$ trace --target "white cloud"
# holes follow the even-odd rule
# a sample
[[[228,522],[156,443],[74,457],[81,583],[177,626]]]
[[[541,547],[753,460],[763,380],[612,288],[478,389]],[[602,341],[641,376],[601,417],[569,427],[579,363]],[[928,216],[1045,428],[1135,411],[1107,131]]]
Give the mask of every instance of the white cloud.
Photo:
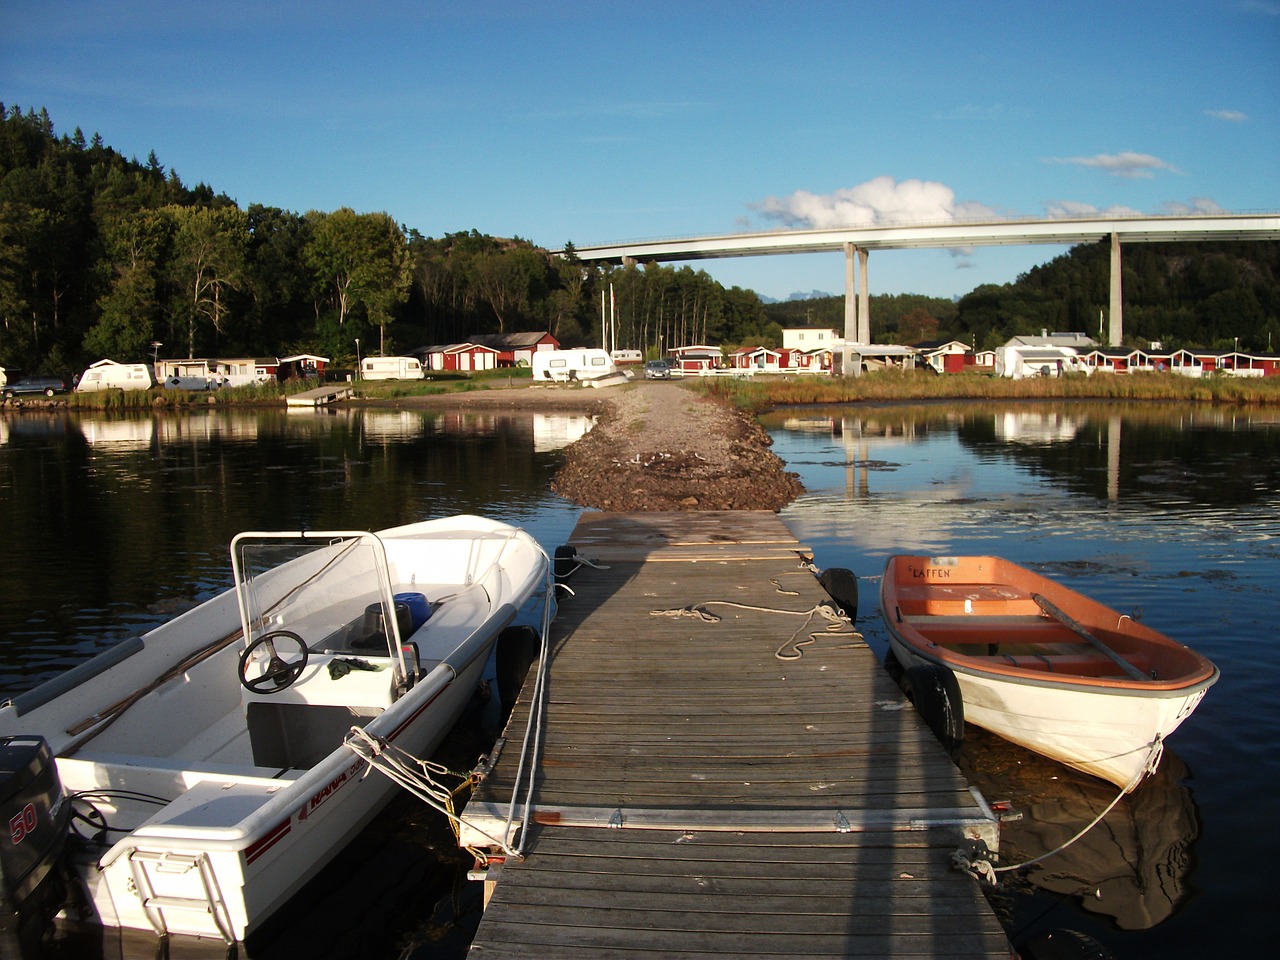
[[[1043,162],[1047,163],[1079,165],[1103,170],[1111,175],[1129,178],[1154,178],[1154,171],[1165,170],[1175,173],[1179,172],[1175,166],[1152,155],[1128,151],[1115,154],[1099,154],[1092,157],[1076,157],[1044,158]]]
[[[1225,121],[1238,123],[1245,122],[1248,118],[1244,112],[1236,110],[1218,109],[1214,110],[1205,110],[1204,113],[1209,117]]]
[[[1068,200],[1056,200],[1045,203],[1045,215],[1052,219],[1143,217],[1146,212],[1122,205],[1114,205],[1102,208],[1084,202]],[[1175,215],[1214,214],[1226,212],[1217,202],[1209,198],[1199,197],[1185,201],[1162,201],[1157,212],[1161,215]]]
[[[1176,215],[1191,214],[1214,214],[1226,212],[1217,202],[1209,198],[1201,197],[1195,197],[1186,202],[1178,201],[1164,201],[1160,206],[1160,212],[1164,214]]]
[[[954,191],[942,183],[911,179],[900,182],[889,176],[881,176],[853,187],[840,189],[824,196],[801,190],[786,197],[770,197],[748,205],[765,219],[779,222],[790,227],[832,228],[845,226],[948,222],[965,219],[991,218],[996,212],[984,204],[956,201]]]
[[[1056,200],[1045,203],[1046,216],[1052,219],[1069,219],[1107,217],[1125,217],[1142,216],[1142,211],[1121,205],[1115,205],[1105,208],[1100,208],[1094,205],[1078,201],[1064,200]]]

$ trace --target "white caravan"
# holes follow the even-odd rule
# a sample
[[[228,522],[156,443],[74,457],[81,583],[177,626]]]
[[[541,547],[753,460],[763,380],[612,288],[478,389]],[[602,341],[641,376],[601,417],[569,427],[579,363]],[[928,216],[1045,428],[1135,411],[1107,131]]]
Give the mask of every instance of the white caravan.
[[[145,390],[155,386],[156,381],[150,366],[143,363],[124,364],[108,359],[103,359],[92,364],[81,375],[75,387],[75,392],[80,393],[98,392],[109,389],[134,390]]]
[[[425,375],[420,361],[412,357],[394,356],[390,357],[365,357],[361,363],[361,378],[368,380],[385,380],[422,379]]]
[[[1052,346],[1008,345],[995,350],[995,375],[1016,379],[1038,376],[1057,376],[1067,373],[1082,373],[1087,375],[1093,373],[1073,348]]]
[[[610,377],[621,376],[616,365],[608,352],[602,349],[545,350],[534,353],[532,361],[532,376],[534,381],[553,381],[560,382],[579,381],[588,382]]]

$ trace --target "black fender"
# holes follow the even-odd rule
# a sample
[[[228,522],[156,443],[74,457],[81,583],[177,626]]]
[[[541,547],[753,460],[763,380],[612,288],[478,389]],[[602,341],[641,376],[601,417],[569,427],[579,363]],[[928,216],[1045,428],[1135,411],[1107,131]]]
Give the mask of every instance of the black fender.
[[[858,586],[856,574],[846,568],[834,567],[823,570],[818,577],[819,584],[849,619],[851,623],[856,622],[858,609]]]
[[[562,545],[555,548],[553,559],[553,572],[556,582],[563,582],[578,566],[576,548],[570,545]]]
[[[541,644],[538,632],[530,626],[510,626],[501,632],[496,642],[495,667],[498,695],[504,714],[508,714],[520,692],[531,666],[538,658]]]
[[[912,666],[906,669],[903,676],[904,689],[908,698],[934,735],[954,759],[963,741],[964,716],[962,695],[954,673],[943,665],[930,663]]]

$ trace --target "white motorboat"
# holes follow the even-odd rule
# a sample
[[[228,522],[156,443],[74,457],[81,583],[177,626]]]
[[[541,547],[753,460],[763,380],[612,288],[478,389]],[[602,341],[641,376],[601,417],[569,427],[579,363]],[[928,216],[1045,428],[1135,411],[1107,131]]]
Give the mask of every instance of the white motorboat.
[[[427,756],[454,724],[475,690],[499,634],[517,619],[544,630],[554,605],[549,559],[533,538],[516,527],[464,515],[370,532],[243,533],[230,545],[236,586],[143,636],[129,640],[0,707],[0,775],[29,788],[32,796],[11,791],[20,840],[70,833],[63,855],[84,887],[84,901],[103,925],[242,941],[336,854],[390,799],[397,786],[382,776],[367,776],[366,762],[343,743],[353,726],[414,754]],[[64,798],[41,791],[50,772],[35,772],[41,756],[55,765]],[[24,884],[34,888],[50,868],[32,868]]]

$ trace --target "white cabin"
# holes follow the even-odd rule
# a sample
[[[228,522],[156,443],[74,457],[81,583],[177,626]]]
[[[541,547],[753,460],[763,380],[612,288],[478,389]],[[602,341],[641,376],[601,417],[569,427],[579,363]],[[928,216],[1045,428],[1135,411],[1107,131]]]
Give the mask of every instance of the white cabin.
[[[618,369],[609,353],[602,349],[543,350],[532,355],[532,376],[534,381],[588,381],[619,374]]]
[[[145,390],[155,386],[156,381],[151,366],[143,363],[124,364],[108,359],[103,359],[92,364],[82,373],[75,387],[75,392],[80,393],[96,392],[109,389],[134,390]]]
[[[394,356],[390,357],[365,357],[361,363],[361,378],[368,380],[409,380],[422,379],[425,373],[419,360],[413,357]]]

